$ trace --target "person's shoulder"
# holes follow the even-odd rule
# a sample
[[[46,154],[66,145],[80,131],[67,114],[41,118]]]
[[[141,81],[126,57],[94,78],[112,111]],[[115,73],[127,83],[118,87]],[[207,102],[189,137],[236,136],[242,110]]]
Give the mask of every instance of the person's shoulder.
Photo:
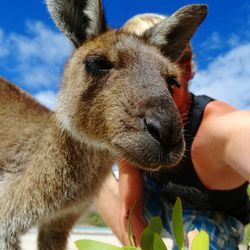
[[[238,110],[229,104],[225,102],[217,100],[215,100],[213,101],[208,103],[206,107],[205,106],[204,115],[203,119],[208,119],[212,118],[216,116],[223,116],[230,113],[237,111]]]
[[[228,129],[227,128],[229,123],[228,116],[230,116],[237,111],[237,109],[230,105],[222,101],[219,101],[215,100],[208,103],[205,108],[204,111],[202,118],[201,123],[197,132],[197,136],[196,136],[194,141],[194,145],[199,146],[204,146],[204,145],[209,148],[212,144],[213,146],[219,141],[217,140],[221,140],[226,136],[225,133]],[[214,142],[210,145],[211,141],[209,140],[201,140],[198,138],[203,138],[204,136],[209,138]]]
[[[192,160],[197,173],[203,184],[212,189],[227,189],[238,186],[245,181],[238,173],[229,166],[227,151],[232,141],[232,138],[238,138],[240,133],[241,138],[246,138],[245,134],[249,134],[250,130],[250,111],[243,110],[239,110],[224,102],[220,101],[212,101],[206,106],[202,120],[193,142],[191,151],[192,155]],[[226,175],[229,178],[225,178]]]
[[[201,134],[208,134],[217,138],[222,138],[223,136],[226,138],[233,133],[237,133],[241,130],[249,130],[250,126],[250,110],[241,110],[237,109],[230,105],[222,101],[212,101],[205,108],[203,117],[201,123],[199,130],[203,133]]]
[[[204,111],[203,120],[207,121],[212,120],[214,120],[214,118],[220,118],[222,119],[217,121],[221,122],[222,121],[229,122],[230,120],[238,123],[242,121],[242,120],[246,121],[250,121],[250,110],[240,110],[223,101],[219,101],[215,100],[216,101],[209,102]]]

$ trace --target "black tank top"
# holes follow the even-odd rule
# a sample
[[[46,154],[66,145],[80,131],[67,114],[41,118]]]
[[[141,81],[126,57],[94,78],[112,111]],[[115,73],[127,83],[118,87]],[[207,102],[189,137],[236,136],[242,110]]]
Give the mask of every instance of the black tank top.
[[[191,157],[191,146],[194,138],[200,125],[205,107],[210,102],[214,100],[204,95],[200,96],[191,95],[191,107],[186,121],[184,126],[185,134],[186,149],[185,156],[177,166],[173,168],[161,170],[159,172],[148,175],[146,172],[144,176],[145,187],[151,189],[156,187],[161,196],[161,199],[171,205],[175,202],[177,196],[181,197],[183,208],[201,210],[222,212],[232,216],[239,220],[244,224],[250,223],[250,204],[247,192],[248,183],[247,182],[237,188],[230,190],[210,190],[205,187],[200,180],[194,168]]]

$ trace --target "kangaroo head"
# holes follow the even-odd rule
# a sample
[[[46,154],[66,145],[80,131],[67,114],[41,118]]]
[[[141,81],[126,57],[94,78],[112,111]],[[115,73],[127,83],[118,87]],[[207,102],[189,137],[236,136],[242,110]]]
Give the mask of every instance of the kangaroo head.
[[[115,154],[126,158],[138,167],[153,170],[163,167],[169,167],[178,163],[182,156],[184,148],[182,124],[179,113],[171,95],[171,89],[179,86],[177,80],[178,70],[175,62],[180,56],[188,44],[194,32],[206,16],[207,9],[205,5],[190,5],[181,9],[168,18],[144,33],[141,37],[118,30],[109,30],[106,24],[101,1],[97,0],[47,0],[49,10],[57,25],[73,43],[75,47],[73,54],[66,65],[57,107],[56,115],[61,126],[77,139],[91,146],[108,149]]]

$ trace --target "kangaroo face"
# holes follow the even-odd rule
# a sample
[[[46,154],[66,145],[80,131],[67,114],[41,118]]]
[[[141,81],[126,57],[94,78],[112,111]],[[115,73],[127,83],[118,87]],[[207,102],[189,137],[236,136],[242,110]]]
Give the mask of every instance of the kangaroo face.
[[[125,157],[139,167],[154,170],[164,166],[169,167],[176,164],[181,158],[184,146],[180,116],[171,96],[171,88],[178,84],[175,80],[178,74],[178,70],[174,64],[178,59],[188,44],[192,36],[207,14],[207,7],[203,5],[189,5],[179,10],[169,17],[148,30],[140,37],[120,31],[110,31],[107,27],[101,1],[97,0],[86,1],[52,0],[46,0],[50,12],[57,25],[72,42],[75,47],[75,51],[66,66],[60,95],[56,112],[57,118],[62,127],[79,140],[95,147],[108,149],[118,156]]]
[[[162,166],[173,166],[181,159],[184,150],[182,127],[180,116],[170,93],[172,79],[177,79],[178,68],[162,55],[159,50],[139,37],[121,32],[110,31],[78,48],[66,66],[63,86],[59,101],[60,112],[63,116],[64,124],[78,139],[87,141],[100,147],[107,147],[120,156],[125,157],[135,164],[140,167],[153,169]]]

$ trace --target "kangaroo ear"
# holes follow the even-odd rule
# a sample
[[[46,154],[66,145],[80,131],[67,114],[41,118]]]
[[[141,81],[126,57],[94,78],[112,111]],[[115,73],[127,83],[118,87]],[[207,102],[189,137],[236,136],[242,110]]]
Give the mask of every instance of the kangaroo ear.
[[[107,30],[106,22],[102,5],[101,0],[46,0],[47,5],[50,13],[56,24],[61,31],[72,41],[76,48],[80,46],[82,43],[91,38],[99,35]]]
[[[143,37],[152,44],[160,48],[162,53],[173,61],[175,62],[179,58],[190,41],[195,31],[205,18],[207,14],[207,5],[198,5],[188,5],[180,9],[170,16],[154,26],[148,30],[147,29],[143,35]]]

